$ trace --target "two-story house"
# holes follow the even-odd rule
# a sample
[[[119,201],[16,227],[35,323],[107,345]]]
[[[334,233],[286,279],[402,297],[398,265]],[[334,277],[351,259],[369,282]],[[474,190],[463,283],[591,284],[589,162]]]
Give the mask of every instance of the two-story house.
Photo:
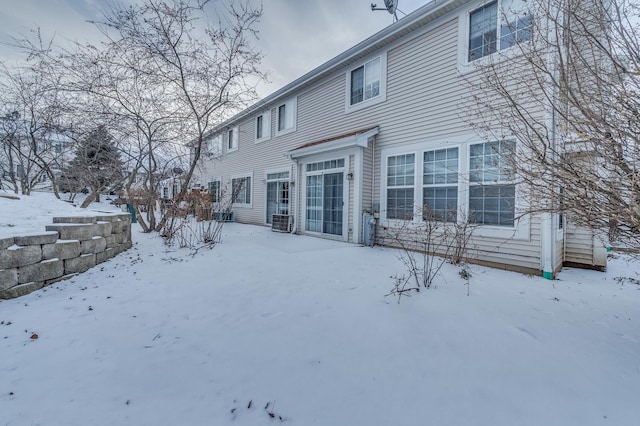
[[[232,207],[235,221],[268,226],[277,214],[291,217],[291,232],[363,243],[363,213],[368,212],[376,218],[377,243],[390,243],[385,234],[408,223],[417,226],[423,221],[422,206],[426,206],[443,222],[472,219],[475,228],[470,243],[478,263],[541,274],[550,278],[567,261],[603,268],[607,259],[603,246],[588,232],[567,232],[565,222],[556,214],[535,215],[521,214],[529,201],[521,198],[501,156],[508,155],[517,142],[507,136],[498,140],[485,140],[469,125],[471,111],[467,109],[473,97],[473,77],[478,61],[530,38],[532,24],[525,14],[511,16],[503,11],[507,5],[526,4],[521,0],[467,1],[459,0],[435,0],[339,55],[216,127],[209,134],[198,182],[209,187],[217,200],[225,187],[227,195],[236,189]]]

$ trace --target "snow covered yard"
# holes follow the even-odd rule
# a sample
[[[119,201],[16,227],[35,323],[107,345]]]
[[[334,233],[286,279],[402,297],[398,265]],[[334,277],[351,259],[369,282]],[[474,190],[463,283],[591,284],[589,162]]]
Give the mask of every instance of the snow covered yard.
[[[640,419],[640,285],[613,279],[620,276],[639,278],[640,265],[621,256],[611,261],[608,273],[567,269],[554,281],[471,265],[470,297],[456,267],[446,265],[436,287],[402,300],[384,296],[394,287],[390,276],[403,271],[394,249],[370,248],[308,237],[274,233],[262,227],[226,224],[222,244],[191,257],[185,250],[167,249],[157,237],[133,231],[134,248],[72,280],[62,282],[22,298],[0,302],[0,425],[480,425],[638,425]]]

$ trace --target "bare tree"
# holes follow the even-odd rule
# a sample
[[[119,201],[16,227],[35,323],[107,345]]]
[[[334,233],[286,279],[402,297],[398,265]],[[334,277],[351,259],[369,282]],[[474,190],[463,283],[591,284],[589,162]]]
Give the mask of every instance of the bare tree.
[[[6,146],[4,151],[10,162],[20,166],[19,177],[13,169],[10,174],[14,182],[19,181],[22,193],[28,195],[36,184],[46,179],[51,182],[51,188],[59,199],[56,180],[65,158],[61,145],[67,126],[64,120],[65,104],[60,72],[48,58],[52,43],[45,44],[36,30],[37,42],[33,43],[27,40],[16,41],[16,47],[21,49],[27,54],[26,61],[16,66],[10,67],[4,64],[0,69],[0,95],[6,114],[3,121],[5,130],[3,142]]]
[[[125,8],[116,6],[97,24],[107,38],[106,48],[98,60],[113,75],[117,75],[118,83],[105,85],[106,90],[95,90],[95,85],[91,87],[96,93],[115,102],[128,118],[136,120],[135,126],[146,146],[144,152],[149,190],[154,190],[159,168],[156,159],[156,145],[159,133],[168,141],[193,141],[194,153],[183,179],[184,183],[176,200],[178,204],[185,196],[200,156],[207,130],[257,97],[250,80],[263,77],[257,67],[262,57],[251,46],[250,38],[257,36],[254,27],[263,11],[253,9],[247,4],[229,6],[225,14],[219,15],[216,24],[206,20],[211,5],[209,1],[192,2],[185,0],[146,0],[141,3]],[[149,229],[162,230],[175,215],[165,215],[158,224],[152,223]]]
[[[545,212],[562,215],[576,225],[619,242],[637,246],[640,242],[640,76],[640,2],[636,0],[610,0],[606,2],[579,0],[529,0],[520,20],[507,20],[511,34],[520,35],[509,49],[500,50],[500,39],[487,42],[497,52],[472,63],[478,65],[465,78],[474,94],[473,102],[465,106],[471,124],[489,139],[499,140],[508,138],[516,141],[513,169],[520,184],[518,188],[524,198],[530,201],[527,213]],[[522,32],[522,23],[530,23],[527,32]]]

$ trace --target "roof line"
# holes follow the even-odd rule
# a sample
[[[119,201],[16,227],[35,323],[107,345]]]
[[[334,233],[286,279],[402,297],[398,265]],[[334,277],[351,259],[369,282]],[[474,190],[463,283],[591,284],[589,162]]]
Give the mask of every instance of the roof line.
[[[206,132],[205,137],[207,137],[232,123],[237,121],[259,110],[263,107],[287,95],[301,87],[340,67],[359,54],[371,47],[377,42],[382,41],[395,35],[410,27],[440,7],[448,3],[453,2],[453,0],[433,0],[389,26],[385,28],[338,55],[257,102],[214,127],[210,131]]]

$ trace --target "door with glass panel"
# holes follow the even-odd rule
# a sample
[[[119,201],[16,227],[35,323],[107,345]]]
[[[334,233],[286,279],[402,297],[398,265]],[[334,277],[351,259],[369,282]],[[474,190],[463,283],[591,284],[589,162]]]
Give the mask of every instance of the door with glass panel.
[[[330,169],[344,168],[344,158],[316,163],[307,164],[306,189],[306,204],[305,227],[306,231],[335,235],[343,235],[344,191],[344,172]]]
[[[289,172],[281,172],[279,173],[271,173],[267,174],[267,189],[266,212],[266,222],[271,225],[272,221],[273,215],[289,215]]]

